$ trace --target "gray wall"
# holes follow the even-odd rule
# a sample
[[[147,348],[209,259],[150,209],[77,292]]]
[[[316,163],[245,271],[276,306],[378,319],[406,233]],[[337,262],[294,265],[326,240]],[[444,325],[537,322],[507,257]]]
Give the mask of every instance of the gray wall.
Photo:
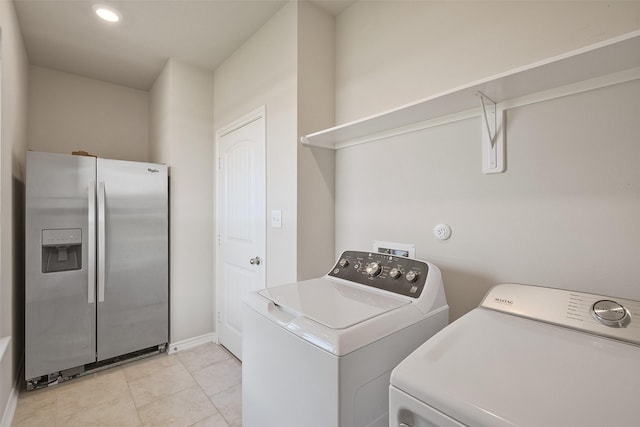
[[[296,141],[298,153],[297,158],[297,281],[322,276],[330,269],[334,259],[335,244],[334,239],[334,211],[335,153],[329,150],[303,146]],[[334,93],[335,19],[308,2],[298,2],[298,31],[298,136],[306,135],[316,129],[333,126],[335,100]]]
[[[218,130],[262,105],[266,105],[266,213],[275,210],[282,210],[282,228],[272,228],[267,224],[267,246],[266,275],[267,287],[295,281],[297,262],[297,200],[296,196],[297,154],[297,3],[289,2],[281,9],[255,34],[214,72],[214,129]]]
[[[416,243],[417,257],[431,260],[442,268],[452,320],[475,307],[489,287],[500,282],[518,282],[581,290],[640,299],[640,174],[636,159],[640,158],[640,82],[636,81],[507,111],[507,172],[490,176],[481,173],[480,118],[468,120],[336,151],[336,253],[346,249],[369,249],[374,240]],[[390,109],[506,71],[640,29],[640,2],[366,2],[359,1],[336,18],[336,117],[339,124]],[[432,228],[439,223],[450,224],[454,234],[448,242],[435,239]]]
[[[32,150],[68,154],[81,149],[99,157],[135,161],[148,161],[148,122],[149,92],[130,88],[41,67],[30,66],[28,148]]]
[[[321,128],[332,126],[334,118],[334,17],[307,2],[289,2],[214,72],[214,123],[217,130],[263,104],[266,108],[267,144],[266,160],[267,214],[274,210],[282,210],[282,229],[271,228],[267,221],[267,287],[322,275],[328,271],[334,259],[334,153],[326,150],[301,147],[298,141],[300,136]]]
[[[507,114],[507,172],[485,176],[481,171],[481,126],[478,118],[341,150],[337,153],[336,228],[336,249],[369,248],[373,239],[415,243],[418,257],[430,260],[441,267],[452,320],[474,308],[491,285],[503,282],[526,283],[640,299],[640,169],[637,162],[640,157],[640,80],[511,110]],[[450,225],[454,234],[448,241],[436,240],[432,230],[438,222]]]
[[[378,113],[519,67],[524,66],[629,32],[640,29],[640,2],[582,1],[402,1],[357,1],[336,18],[336,123],[340,124]]]
[[[26,147],[27,101],[28,75],[28,61],[12,2],[1,1],[0,6],[0,29],[1,45],[0,58],[1,76],[0,89],[1,93],[0,140],[0,424],[8,422],[17,401],[17,389],[14,390],[23,353],[24,275],[24,252],[23,247],[24,219],[24,170]]]
[[[173,349],[178,342],[178,348],[190,339],[203,340],[213,340],[214,297],[213,292],[213,246],[214,242],[213,187],[213,72],[171,58],[150,90],[150,153],[152,161],[169,164],[170,175],[170,339]]]

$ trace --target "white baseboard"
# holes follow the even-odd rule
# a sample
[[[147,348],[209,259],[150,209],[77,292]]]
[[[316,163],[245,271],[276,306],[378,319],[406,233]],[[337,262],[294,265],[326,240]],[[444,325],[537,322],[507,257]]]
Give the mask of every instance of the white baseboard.
[[[188,349],[204,344],[213,342],[214,343],[218,342],[216,333],[209,333],[200,336],[187,339],[176,342],[170,343],[168,347],[168,352],[169,354]]]
[[[4,409],[0,414],[2,417],[0,421],[0,427],[10,427],[17,407],[18,397],[22,367],[22,360],[15,375],[17,375]],[[11,336],[0,338],[0,363],[2,363],[6,352],[10,350]]]
[[[18,397],[19,390],[17,384],[14,386],[10,395],[6,406],[3,413],[4,414],[2,419],[0,422],[0,427],[10,427],[12,423],[15,412],[17,407]]]

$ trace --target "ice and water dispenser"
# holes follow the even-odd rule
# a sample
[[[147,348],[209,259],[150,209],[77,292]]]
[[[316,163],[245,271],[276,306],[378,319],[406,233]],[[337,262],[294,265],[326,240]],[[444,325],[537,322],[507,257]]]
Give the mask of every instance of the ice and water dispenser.
[[[79,229],[48,229],[42,230],[42,273],[48,273],[75,270],[81,269],[82,265],[81,261],[82,253],[82,231]]]

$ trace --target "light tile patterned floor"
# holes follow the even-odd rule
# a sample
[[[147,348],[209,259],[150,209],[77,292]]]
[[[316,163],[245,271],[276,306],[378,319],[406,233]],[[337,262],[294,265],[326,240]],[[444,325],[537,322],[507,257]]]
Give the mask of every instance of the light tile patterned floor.
[[[160,426],[183,427],[232,427],[241,426],[241,364],[224,349],[216,344],[206,344],[198,347],[169,355],[165,354],[156,356],[91,374],[44,389],[29,392],[21,390],[12,426],[16,427],[33,426],[61,427],[84,426],[152,427]]]

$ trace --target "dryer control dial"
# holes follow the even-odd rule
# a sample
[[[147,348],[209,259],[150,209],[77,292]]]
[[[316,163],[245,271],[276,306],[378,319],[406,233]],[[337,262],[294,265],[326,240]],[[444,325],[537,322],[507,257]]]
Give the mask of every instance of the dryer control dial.
[[[365,270],[369,277],[375,277],[379,275],[382,271],[382,267],[380,263],[378,262],[372,262],[366,266]]]
[[[599,300],[592,305],[591,310],[592,317],[599,322],[607,326],[614,327],[626,327],[630,321],[630,317],[628,312],[624,306],[612,300]]]

